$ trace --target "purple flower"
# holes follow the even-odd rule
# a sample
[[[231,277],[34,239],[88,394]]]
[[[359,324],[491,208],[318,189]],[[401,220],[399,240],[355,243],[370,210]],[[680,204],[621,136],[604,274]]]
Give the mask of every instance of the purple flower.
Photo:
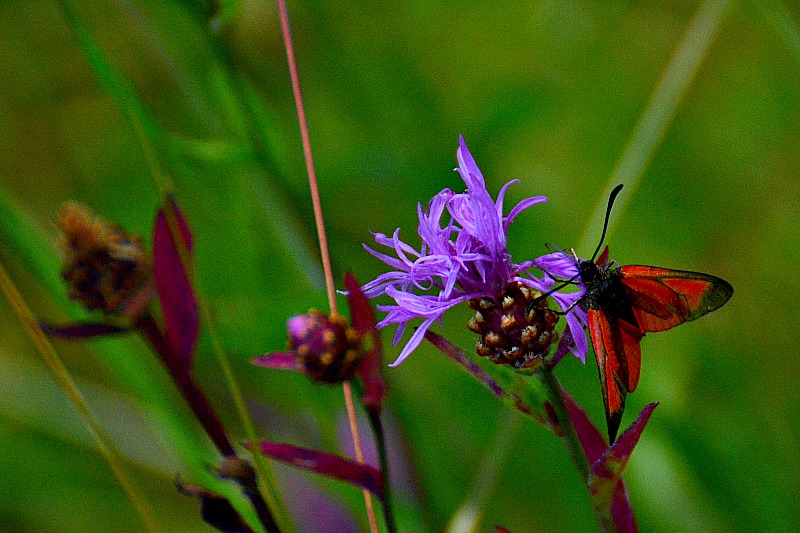
[[[373,234],[377,243],[393,250],[394,256],[379,252],[364,244],[367,251],[394,269],[379,276],[361,289],[371,299],[384,293],[393,299],[397,305],[379,305],[378,309],[389,314],[378,324],[378,328],[398,323],[394,345],[400,341],[410,320],[423,319],[392,366],[397,366],[417,347],[434,321],[439,320],[448,309],[460,303],[483,297],[494,298],[511,282],[519,282],[540,291],[546,291],[555,285],[554,276],[562,277],[563,269],[555,267],[541,280],[529,271],[535,262],[513,263],[506,246],[506,231],[517,215],[529,207],[547,200],[543,195],[526,199],[514,207],[507,216],[503,216],[503,203],[506,189],[518,180],[511,181],[502,187],[495,201],[487,191],[484,179],[461,136],[457,157],[459,165],[457,169],[468,189],[462,194],[445,189],[432,198],[426,209],[418,205],[418,231],[422,244],[419,250],[400,240],[398,228],[391,237],[381,233]],[[552,297],[563,307],[567,306],[582,293],[558,295]],[[572,312],[571,323],[578,329],[579,318]],[[577,272],[574,264],[570,270]]]
[[[558,251],[540,257],[531,262],[534,266],[544,273],[543,284],[548,292],[561,280],[574,280],[578,290],[574,292],[566,293],[555,291],[549,294],[562,310],[567,310],[566,317],[567,325],[564,330],[558,352],[563,352],[562,346],[565,346],[584,363],[588,348],[588,341],[585,330],[588,324],[587,312],[581,304],[576,302],[584,296],[586,290],[580,282],[578,266],[582,259],[568,255],[565,251]]]

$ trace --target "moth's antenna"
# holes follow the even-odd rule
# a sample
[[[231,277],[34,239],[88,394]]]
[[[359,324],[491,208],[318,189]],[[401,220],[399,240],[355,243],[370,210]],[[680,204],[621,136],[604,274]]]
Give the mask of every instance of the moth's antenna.
[[[591,260],[593,263],[603,244],[606,234],[609,222],[610,215],[615,199],[623,187],[623,184],[620,184],[614,188],[610,194],[606,213],[604,225],[600,241],[597,247],[592,256]]]

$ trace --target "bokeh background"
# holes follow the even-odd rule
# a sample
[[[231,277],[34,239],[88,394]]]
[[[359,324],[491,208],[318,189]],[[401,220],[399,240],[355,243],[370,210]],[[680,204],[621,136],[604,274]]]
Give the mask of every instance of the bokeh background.
[[[625,475],[642,531],[796,531],[799,525],[800,363],[795,349],[800,309],[800,10],[795,3],[714,0],[621,2],[542,0],[530,2],[290,2],[290,12],[336,278],[350,270],[364,282],[380,273],[382,265],[360,248],[373,231],[394,231],[415,245],[416,206],[443,188],[464,190],[454,168],[458,134],[463,134],[494,195],[510,179],[522,180],[509,191],[507,205],[540,193],[551,199],[521,215],[510,229],[509,246],[517,262],[543,254],[547,241],[589,256],[599,237],[599,212],[613,183],[626,182],[608,239],[615,260],[713,273],[731,282],[737,291],[729,304],[709,317],[644,339],[642,383],[630,397],[624,425],[648,402],[660,402]],[[271,438],[346,454],[342,390],[311,385],[301,377],[252,367],[250,356],[284,348],[286,317],[326,304],[299,135],[275,5],[259,1],[5,1],[0,8],[0,257],[36,314],[54,322],[85,318],[60,284],[53,219],[61,203],[75,199],[149,240],[160,193],[128,116],[138,116],[195,234],[198,279],[260,432]],[[515,531],[596,531],[589,500],[558,438],[503,406],[473,379],[426,345],[399,367],[385,371],[392,388],[387,408],[401,531],[455,531],[475,513],[474,532],[501,524]],[[141,531],[142,524],[4,299],[0,303],[0,531]],[[56,342],[56,348],[105,425],[119,443],[138,484],[170,531],[204,531],[197,502],[174,491],[174,475],[235,496],[236,491],[208,473],[218,458],[157,362],[140,339],[120,337],[83,343]],[[360,490],[276,465],[276,473],[300,531],[352,531],[366,528]],[[206,335],[202,336],[194,372],[239,442],[244,436]],[[561,380],[600,425],[603,411],[592,357],[584,364],[570,358],[557,369]],[[443,332],[467,349],[475,341],[463,326],[468,310],[448,314]],[[386,363],[399,352],[388,346]]]

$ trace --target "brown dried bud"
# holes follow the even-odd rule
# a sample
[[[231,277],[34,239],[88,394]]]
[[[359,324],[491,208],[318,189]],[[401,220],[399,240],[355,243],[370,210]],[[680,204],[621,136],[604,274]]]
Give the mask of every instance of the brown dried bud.
[[[530,303],[536,300],[542,294],[520,283],[514,282],[505,287],[494,299],[488,298],[475,299],[470,302],[471,308],[476,310],[476,315],[468,323],[468,328],[482,337],[477,341],[476,350],[479,355],[490,358],[493,362],[518,368],[531,367],[539,364],[549,351],[550,345],[556,341],[559,335],[553,330],[560,317],[556,313],[549,309],[545,298],[536,303],[526,315],[526,310]]]
[[[121,227],[91,213],[86,207],[76,203],[69,203],[63,207],[57,218],[57,225],[60,231],[59,246],[65,260],[60,274],[68,285],[69,297],[90,310],[98,310],[110,314],[119,313],[127,300],[136,294],[150,278],[151,267],[149,259],[143,249],[140,237],[131,235]]]
[[[338,315],[329,316],[313,309],[308,314],[294,316],[288,321],[289,345],[298,355],[298,361],[313,380],[331,383],[336,383],[352,378],[356,370],[361,354],[361,335],[348,326],[346,319]]]
[[[254,485],[256,477],[255,471],[252,465],[246,460],[236,456],[229,456],[224,459],[220,465],[214,470],[218,476],[225,479],[232,479],[243,485]]]

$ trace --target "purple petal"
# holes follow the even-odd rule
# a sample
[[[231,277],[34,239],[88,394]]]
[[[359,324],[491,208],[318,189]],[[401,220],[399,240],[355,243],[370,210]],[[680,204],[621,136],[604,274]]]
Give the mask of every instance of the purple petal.
[[[588,340],[585,331],[588,319],[585,311],[578,306],[573,306],[574,302],[583,297],[583,292],[569,293],[554,292],[551,296],[563,311],[572,307],[566,316],[566,320],[569,330],[572,342],[567,345],[576,357],[585,363],[585,358],[588,351]]]
[[[291,464],[296,467],[347,482],[368,490],[382,499],[383,495],[381,489],[381,473],[374,467],[358,463],[337,455],[315,450],[306,449],[287,444],[261,441],[258,446],[261,453],[271,458]]]
[[[526,209],[536,204],[544,202],[548,200],[546,196],[537,196],[535,197],[527,198],[516,205],[510,212],[504,223],[504,229],[507,229],[510,224],[512,223],[516,216]],[[513,182],[509,182],[510,185]]]
[[[574,340],[569,323],[564,328],[559,339],[558,345],[549,363],[550,367],[554,367],[569,353],[573,351]]]
[[[363,354],[358,366],[357,373],[364,386],[364,393],[361,401],[366,405],[379,410],[383,399],[388,389],[387,384],[382,374],[383,358],[381,339],[377,329],[375,315],[367,299],[361,291],[358,283],[353,275],[348,272],[345,276],[345,286],[348,292],[347,296],[353,328],[358,332],[370,338],[371,350]]]
[[[190,231],[174,199],[169,197],[157,214],[154,231],[153,269],[156,286],[165,320],[167,339],[174,356],[179,364],[187,369],[191,367],[193,352],[199,333],[199,317],[198,304],[188,276],[192,274],[186,272],[179,253],[180,248],[188,255],[187,259],[191,259],[192,239]],[[168,209],[179,233],[176,237],[182,240],[180,245],[175,242],[165,209]]]
[[[294,352],[274,352],[269,354],[255,357],[251,360],[253,364],[267,368],[279,370],[290,370],[304,373],[304,369],[303,366],[297,363],[297,354]]]
[[[658,404],[653,402],[645,407],[633,423],[616,441],[613,445],[604,452],[600,458],[596,460],[592,466],[588,482],[590,491],[596,501],[605,502],[610,500],[614,491],[622,476],[632,453],[653,411]]]
[[[60,325],[51,325],[40,321],[39,325],[42,331],[48,335],[64,339],[83,339],[122,333],[132,331],[128,328],[102,323],[79,323]]]
[[[457,151],[457,158],[459,165],[458,170],[466,184],[471,189],[485,188],[485,181],[464,140],[463,136],[459,135],[459,147]]]
[[[552,277],[564,279],[571,279],[579,275],[578,266],[576,260],[568,255],[566,251],[559,251],[541,256],[534,260],[535,266]]]
[[[424,337],[425,334],[438,317],[434,317],[426,320],[421,324],[417,328],[395,361],[389,364],[390,367],[395,367],[402,363],[419,345]]]

